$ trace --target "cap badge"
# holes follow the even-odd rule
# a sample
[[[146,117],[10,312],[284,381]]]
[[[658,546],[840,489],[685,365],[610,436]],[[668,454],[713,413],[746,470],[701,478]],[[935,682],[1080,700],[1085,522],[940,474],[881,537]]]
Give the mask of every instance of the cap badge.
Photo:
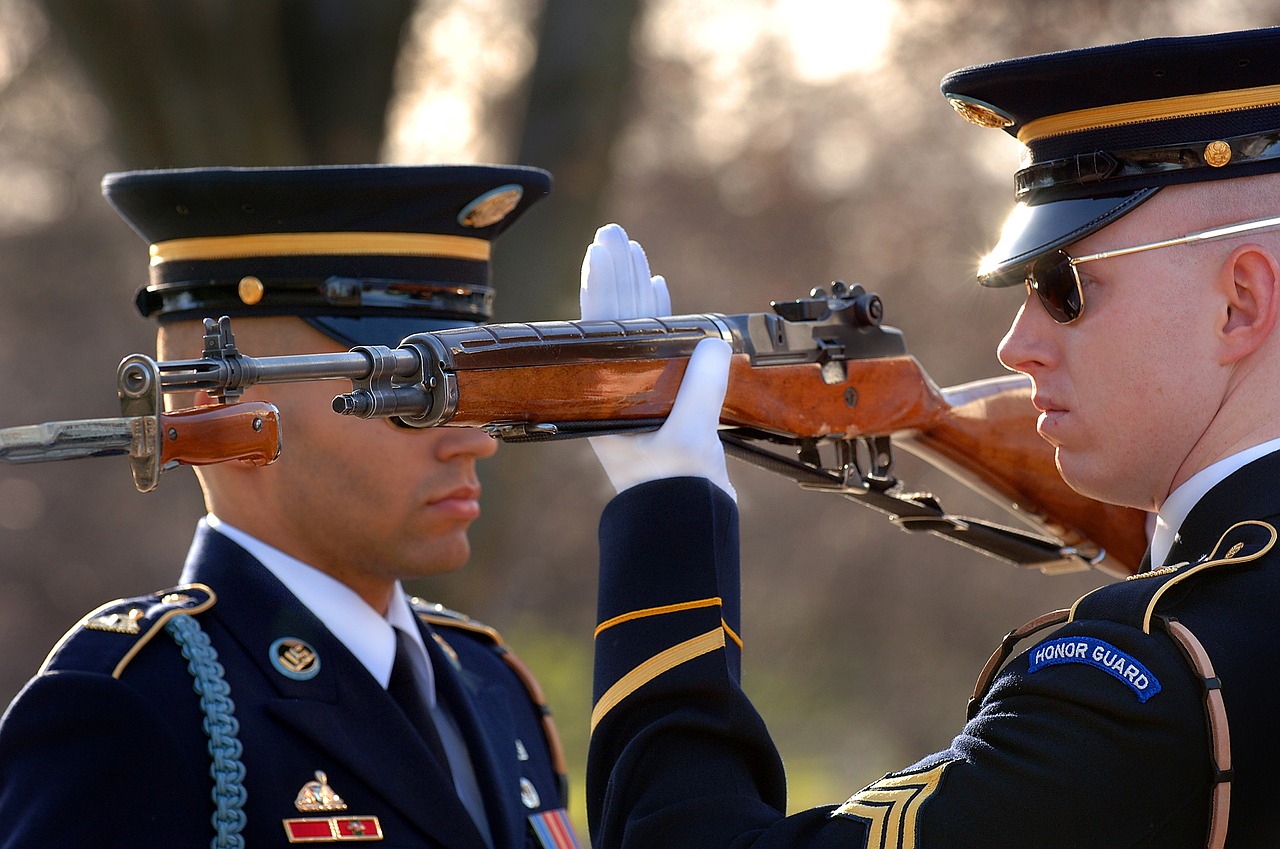
[[[1233,155],[1232,149],[1228,143],[1224,141],[1219,140],[1209,143],[1206,147],[1203,154],[1206,164],[1216,168],[1225,166],[1229,163]]]
[[[985,128],[1002,129],[1011,126],[1015,123],[1014,119],[1007,114],[984,102],[951,94],[947,94],[947,98],[953,109],[969,122]]]
[[[346,810],[348,806],[344,800],[337,794],[327,782],[327,774],[320,769],[314,772],[315,780],[305,783],[297,795],[294,804],[299,812],[325,812]]]
[[[296,681],[305,681],[315,677],[320,669],[320,659],[317,652],[306,642],[296,638],[285,637],[274,641],[269,650],[269,656],[272,666],[283,675]]]
[[[523,187],[516,184],[508,184],[489,191],[474,199],[462,209],[457,218],[459,225],[472,228],[484,228],[501,221],[515,209],[523,195]]]

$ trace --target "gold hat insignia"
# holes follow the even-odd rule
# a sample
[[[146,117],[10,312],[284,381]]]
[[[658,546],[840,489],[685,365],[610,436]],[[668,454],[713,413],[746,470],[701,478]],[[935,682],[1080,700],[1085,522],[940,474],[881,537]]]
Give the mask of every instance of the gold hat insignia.
[[[457,220],[463,226],[473,228],[483,228],[499,222],[509,215],[518,205],[523,195],[523,188],[515,184],[508,184],[484,193],[467,204],[458,215]]]
[[[1011,126],[1015,123],[1012,117],[990,105],[979,101],[954,95],[947,95],[947,99],[954,110],[969,122],[982,127],[996,129],[1003,129]]]

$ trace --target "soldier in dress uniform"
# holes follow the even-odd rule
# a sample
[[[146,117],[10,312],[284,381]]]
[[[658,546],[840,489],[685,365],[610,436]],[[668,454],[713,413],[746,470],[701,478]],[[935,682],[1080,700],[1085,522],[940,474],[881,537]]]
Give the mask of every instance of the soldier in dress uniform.
[[[405,596],[399,581],[455,570],[469,557],[468,528],[480,512],[476,463],[496,450],[487,433],[461,429],[413,430],[339,416],[331,410],[332,384],[315,382],[250,388],[245,395],[280,407],[284,450],[273,466],[222,463],[197,470],[207,504],[178,585],[146,597],[116,601],[89,614],[61,640],[0,723],[0,846],[262,847],[352,841],[441,849],[550,849],[575,845],[565,814],[565,775],[555,733],[537,685],[495,631],[463,615]],[[107,175],[102,186],[107,199],[150,246],[151,280],[136,301],[143,314],[158,318],[160,359],[200,357],[204,317],[231,316],[238,349],[255,356],[345,351],[359,344],[394,346],[412,332],[481,323],[492,313],[489,260],[491,242],[550,189],[550,176],[539,169],[495,166],[338,166],[309,168],[145,171]]]
[[[946,98],[970,121],[1014,134],[1027,148],[1016,178],[1017,207],[978,273],[982,284],[1023,288],[1026,298],[998,352],[1004,365],[1033,378],[1039,433],[1054,446],[1064,480],[1086,495],[1159,513],[1145,571],[1013,631],[982,673],[964,725],[948,748],[872,783],[843,802],[786,816],[784,771],[769,734],[741,688],[737,508],[714,431],[727,379],[727,345],[710,339],[696,350],[671,417],[656,434],[596,439],[597,453],[620,493],[603,512],[594,715],[588,774],[588,812],[596,849],[750,847],[982,847],[1272,847],[1280,845],[1273,769],[1280,756],[1274,705],[1280,703],[1280,544],[1280,330],[1280,28],[1182,38],[1155,39],[1006,61],[955,71],[941,83]],[[626,263],[605,261],[628,251],[619,234],[605,234],[587,256],[583,302],[595,317],[644,295],[651,282]]]

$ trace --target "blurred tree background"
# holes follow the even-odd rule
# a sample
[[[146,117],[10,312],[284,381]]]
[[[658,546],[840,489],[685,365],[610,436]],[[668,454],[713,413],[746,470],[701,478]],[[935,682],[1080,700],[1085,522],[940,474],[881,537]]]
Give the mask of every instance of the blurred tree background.
[[[749,312],[839,278],[878,291],[916,356],[942,386],[1000,373],[993,351],[1017,305],[1016,294],[979,290],[971,273],[1009,206],[1016,145],[1001,133],[977,130],[953,115],[936,88],[946,71],[977,62],[1125,39],[1280,24],[1275,4],[1264,0],[1002,0],[984,5],[957,0],[450,0],[0,0],[0,426],[115,414],[115,366],[126,353],[151,350],[153,328],[132,311],[132,293],[146,281],[146,249],[98,196],[104,172],[139,167],[508,161],[550,168],[556,191],[497,244],[498,319],[527,320],[575,316],[579,260],[597,225],[618,220],[646,247],[654,270],[668,276],[677,312]],[[870,781],[948,743],[980,666],[1005,631],[1106,581],[1099,573],[1052,577],[1016,570],[931,537],[906,536],[873,512],[733,463],[742,510],[746,683],[775,732],[792,777],[792,808],[843,799]],[[0,696],[15,695],[65,628],[100,602],[171,585],[202,504],[188,472],[167,473],[157,493],[138,495],[122,458],[0,468]],[[597,514],[611,492],[586,443],[506,446],[484,471],[486,514],[475,526],[476,556],[464,570],[413,589],[497,626],[536,669],[552,698],[580,790],[589,711]],[[897,467],[912,488],[933,489],[952,511],[991,516],[993,508],[907,456]]]

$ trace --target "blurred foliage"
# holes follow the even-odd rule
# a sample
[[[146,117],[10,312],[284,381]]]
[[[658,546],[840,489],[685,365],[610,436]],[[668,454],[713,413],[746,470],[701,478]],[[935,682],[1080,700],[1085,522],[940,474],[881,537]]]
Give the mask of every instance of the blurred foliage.
[[[565,316],[574,310],[578,261],[595,225],[618,220],[647,248],[652,267],[670,281],[677,312],[748,312],[840,278],[878,291],[917,358],[942,386],[999,373],[993,350],[1016,306],[1016,296],[974,287],[971,271],[1009,205],[1016,144],[961,122],[938,96],[937,81],[956,66],[1113,40],[1280,24],[1275,5],[1261,0],[1096,0],[969,2],[958,0],[651,0],[618,8],[636,18],[623,34],[595,24],[565,30],[524,0],[422,0],[415,6],[372,4],[399,22],[363,20],[371,4],[328,2],[102,2],[0,0],[0,373],[5,425],[115,414],[115,367],[123,355],[152,348],[152,328],[131,311],[132,292],[145,280],[145,248],[96,195],[101,174],[124,166],[346,161],[532,160],[557,172],[561,190],[498,244],[499,316],[507,320]],[[735,463],[743,530],[745,682],[773,730],[793,776],[791,807],[842,800],[866,783],[949,742],[981,664],[1004,633],[1041,612],[1066,605],[1105,578],[1093,573],[1050,578],[1013,569],[932,537],[908,536],[872,512]],[[580,794],[590,700],[590,637],[594,624],[596,519],[610,492],[587,444],[505,446],[485,473],[487,511],[475,526],[476,556],[466,568],[413,589],[499,627],[538,674],[552,697]],[[201,504],[187,473],[167,473],[157,494],[136,494],[122,459],[0,468],[1,694],[13,695],[65,628],[95,605],[172,584]],[[932,489],[953,512],[1002,518],[991,506],[910,457],[900,456],[896,472],[913,488]],[[136,54],[120,67],[95,55],[109,37]],[[223,49],[190,49],[178,31],[197,25]],[[612,4],[548,0],[549,7],[588,15]],[[110,9],[120,14],[101,25],[68,25]],[[590,136],[565,135],[557,119],[591,128]]]

